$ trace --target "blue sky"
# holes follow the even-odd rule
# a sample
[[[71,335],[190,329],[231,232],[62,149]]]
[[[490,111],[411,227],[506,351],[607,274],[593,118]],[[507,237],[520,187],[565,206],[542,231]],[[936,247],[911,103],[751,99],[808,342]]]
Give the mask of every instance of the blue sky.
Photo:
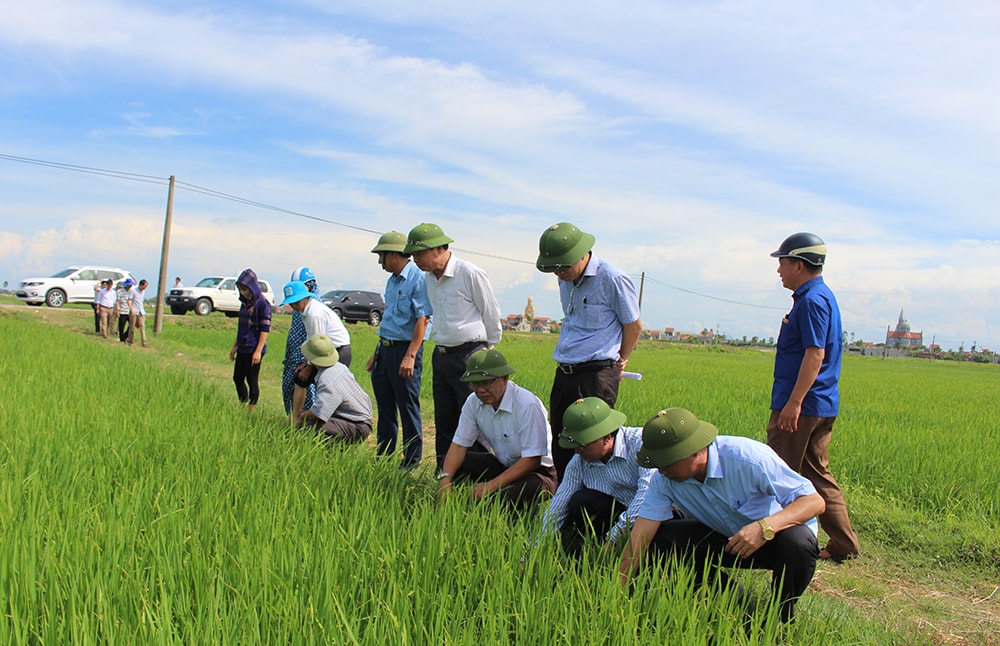
[[[768,255],[787,234],[807,229],[824,237],[830,250],[825,277],[839,297],[847,332],[880,342],[903,308],[914,329],[947,348],[1000,347],[1000,9],[996,2],[532,2],[142,2],[37,0],[5,8],[0,40],[0,154],[132,173],[157,179],[135,181],[0,159],[0,279],[12,283],[76,263],[114,264],[156,281],[169,175],[186,184],[175,193],[169,274],[188,280],[250,266],[278,285],[300,264],[312,266],[324,288],[381,289],[386,278],[369,252],[380,232],[435,221],[455,240],[455,252],[487,269],[505,312],[520,312],[532,295],[537,315],[559,318],[555,279],[533,269],[540,232],[555,222],[570,221],[596,236],[595,252],[638,278],[644,271],[643,318],[646,328],[715,329],[730,336],[773,336],[790,302]],[[276,207],[265,209],[199,193],[191,185]]]

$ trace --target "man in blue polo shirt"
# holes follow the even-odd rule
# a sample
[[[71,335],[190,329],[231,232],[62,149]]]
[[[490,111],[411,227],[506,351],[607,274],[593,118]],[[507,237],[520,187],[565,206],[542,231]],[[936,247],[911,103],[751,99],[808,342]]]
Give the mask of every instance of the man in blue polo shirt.
[[[402,428],[402,470],[418,466],[422,456],[422,425],[419,400],[422,374],[422,346],[432,309],[426,293],[424,273],[410,261],[410,256],[404,253],[407,241],[406,235],[400,232],[391,231],[382,235],[372,252],[378,254],[379,263],[389,274],[384,292],[385,308],[374,353],[367,363],[377,404],[378,413],[377,432],[377,454],[390,456],[395,450],[398,428],[397,409]]]
[[[622,585],[627,586],[649,550],[658,559],[675,555],[693,560],[693,574],[699,579],[705,574],[726,584],[725,568],[771,569],[773,601],[778,602],[783,623],[793,617],[795,603],[807,588],[814,574],[818,552],[815,516],[823,511],[824,503],[810,482],[787,466],[768,446],[749,438],[719,435],[717,428],[680,407],[660,411],[645,423],[637,462],[644,467],[658,469],[652,477],[619,567]],[[676,517],[675,508],[683,514],[683,518]]]
[[[830,538],[820,553],[820,558],[840,562],[860,556],[859,539],[852,528],[844,496],[829,469],[828,450],[839,405],[839,380],[843,344],[841,315],[835,296],[823,280],[822,271],[826,255],[826,244],[813,233],[796,233],[785,239],[779,248],[769,255],[778,259],[778,273],[785,288],[793,292],[793,308],[783,319],[778,337],[771,402],[771,412],[767,428],[767,442],[786,463],[809,480],[826,503],[826,511],[818,517],[820,524]]]
[[[596,238],[565,221],[551,226],[541,235],[536,266],[541,272],[554,273],[559,279],[560,298],[564,317],[559,339],[552,358],[558,363],[551,392],[549,405],[553,460],[561,480],[574,451],[560,446],[558,439],[566,409],[578,398],[597,396],[613,408],[617,400],[619,384],[629,357],[635,348],[641,331],[641,323],[636,289],[631,279],[620,270],[595,255],[591,250]]]

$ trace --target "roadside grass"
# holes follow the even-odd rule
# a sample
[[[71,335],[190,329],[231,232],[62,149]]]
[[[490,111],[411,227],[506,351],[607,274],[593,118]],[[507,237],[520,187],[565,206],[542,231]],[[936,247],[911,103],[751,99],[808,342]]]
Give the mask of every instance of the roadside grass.
[[[0,539],[9,549],[0,571],[5,606],[0,631],[3,642],[434,643],[577,641],[592,643],[771,643],[780,638],[773,620],[746,629],[730,595],[693,587],[685,567],[646,571],[628,595],[617,584],[614,561],[592,549],[579,564],[564,561],[548,546],[529,554],[524,577],[517,577],[518,563],[537,528],[536,518],[512,518],[494,506],[476,507],[461,495],[434,506],[433,441],[426,442],[424,466],[412,474],[399,474],[395,460],[376,460],[370,445],[331,451],[311,437],[288,428],[280,400],[280,365],[289,317],[277,316],[262,376],[262,403],[254,416],[241,409],[233,393],[228,357],[236,322],[221,315],[170,317],[149,348],[130,348],[94,337],[89,311],[5,308],[0,309],[2,407]],[[844,369],[844,412],[838,422],[833,458],[863,544],[864,559],[839,566],[822,564],[793,625],[780,635],[783,643],[999,644],[1000,524],[997,519],[997,420],[989,413],[998,372],[992,367],[848,357]],[[635,426],[664,406],[686,406],[725,432],[764,439],[772,354],[644,343],[629,366],[645,379],[622,384],[621,408]],[[507,334],[500,348],[518,371],[513,379],[547,399],[554,337]],[[364,363],[374,343],[374,329],[353,324],[354,372],[370,392]],[[770,598],[766,575],[739,571],[736,575],[760,604]],[[431,419],[429,353],[423,391],[425,421]]]

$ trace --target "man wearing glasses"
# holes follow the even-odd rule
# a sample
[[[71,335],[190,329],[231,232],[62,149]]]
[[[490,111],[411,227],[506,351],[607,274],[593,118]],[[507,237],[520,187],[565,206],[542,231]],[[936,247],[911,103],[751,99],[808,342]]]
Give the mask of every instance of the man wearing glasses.
[[[448,450],[468,393],[461,379],[469,357],[480,348],[496,346],[500,341],[502,333],[500,307],[485,271],[473,264],[457,257],[448,248],[453,239],[444,234],[440,226],[430,223],[422,223],[410,230],[403,253],[411,256],[418,268],[425,272],[425,289],[433,311],[432,332],[435,345],[432,357],[432,388],[434,405],[436,461],[440,468]]]
[[[438,476],[440,484],[438,499],[443,499],[451,493],[455,481],[470,480],[475,483],[471,496],[478,502],[496,493],[515,510],[523,510],[535,503],[544,492],[555,493],[556,479],[549,448],[549,435],[545,408],[537,396],[508,379],[515,371],[499,351],[484,348],[472,354],[461,380],[474,390],[463,405],[458,425],[444,460],[443,470]]]
[[[558,364],[550,396],[549,406],[552,431],[552,451],[556,469],[561,480],[574,452],[559,445],[557,436],[563,424],[563,416],[568,406],[581,397],[597,396],[613,408],[617,400],[619,384],[629,357],[635,348],[641,331],[637,292],[631,279],[617,268],[598,257],[591,251],[596,238],[565,221],[551,226],[541,235],[536,266],[541,272],[554,273],[558,277],[560,296],[564,317],[559,340],[552,356]]]
[[[567,467],[556,493],[543,519],[542,537],[554,530],[560,530],[563,548],[572,556],[580,553],[586,536],[595,535],[613,543],[628,531],[642,504],[653,470],[640,467],[636,460],[642,441],[642,427],[625,427],[625,414],[611,408],[599,397],[586,397],[571,404],[563,417],[563,429],[558,437],[560,445],[576,452]]]

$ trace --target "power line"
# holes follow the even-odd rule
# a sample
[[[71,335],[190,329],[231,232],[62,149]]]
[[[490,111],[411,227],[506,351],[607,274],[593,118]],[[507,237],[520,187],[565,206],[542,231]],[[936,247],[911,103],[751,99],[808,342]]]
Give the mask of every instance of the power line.
[[[383,232],[305,213],[296,211],[181,181],[175,179],[175,186],[187,191],[248,206],[376,235],[381,235]],[[0,153],[0,159],[58,169],[98,175],[131,181],[168,185],[170,179],[147,175],[50,161],[4,154]],[[647,275],[645,281],[699,297],[746,307],[773,310],[781,310],[785,308],[750,303],[718,297],[674,285],[652,278]],[[533,261],[458,247],[454,248],[464,253],[520,264],[535,265]]]
[[[783,311],[788,308],[750,303],[713,296],[674,285],[652,278],[647,275],[645,279],[648,282],[666,287],[696,296],[717,301],[753,308]]]

